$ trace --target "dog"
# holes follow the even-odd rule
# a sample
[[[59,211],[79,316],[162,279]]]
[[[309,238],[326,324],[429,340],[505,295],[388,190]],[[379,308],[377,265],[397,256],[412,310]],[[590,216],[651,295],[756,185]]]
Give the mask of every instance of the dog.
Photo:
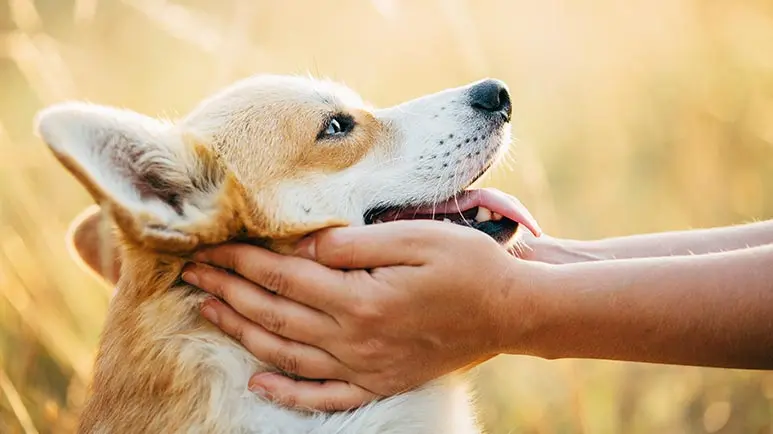
[[[187,117],[172,123],[127,110],[79,102],[64,102],[43,109],[36,117],[36,131],[65,168],[80,181],[100,206],[90,208],[72,227],[72,246],[86,265],[116,284],[95,361],[89,395],[78,424],[80,433],[443,433],[465,434],[480,432],[462,377],[453,373],[415,389],[345,412],[306,412],[283,408],[246,391],[251,374],[278,369],[264,363],[199,316],[199,305],[207,295],[180,280],[181,269],[197,248],[240,239],[289,255],[300,238],[319,229],[337,226],[374,224],[397,219],[431,218],[474,227],[506,246],[520,227],[535,228],[525,211],[495,191],[466,189],[502,156],[510,140],[511,99],[505,83],[490,78],[423,97],[386,109],[372,109],[354,91],[334,82],[294,76],[260,75],[242,79],[203,101]],[[101,224],[103,214],[112,226]]]

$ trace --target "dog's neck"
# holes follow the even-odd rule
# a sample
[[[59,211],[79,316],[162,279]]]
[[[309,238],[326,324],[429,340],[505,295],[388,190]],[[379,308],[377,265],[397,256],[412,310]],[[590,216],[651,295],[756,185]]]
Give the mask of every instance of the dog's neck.
[[[91,395],[82,414],[79,432],[132,432],[271,433],[341,433],[477,433],[462,382],[452,376],[441,379],[418,390],[386,399],[350,413],[324,414],[303,413],[280,408],[248,392],[246,386],[249,377],[257,371],[271,369],[254,358],[243,347],[200,317],[198,304],[207,295],[178,280],[185,259],[131,250],[124,252],[118,290],[110,306],[95,365]]]
[[[138,429],[138,424],[144,425],[149,432],[175,432],[175,420],[198,424],[204,423],[202,411],[193,411],[194,408],[206,409],[209,392],[204,381],[195,375],[196,368],[183,365],[180,356],[184,343],[179,337],[196,334],[208,327],[197,315],[196,297],[183,287],[173,287],[184,263],[183,259],[172,259],[128,250],[123,255],[122,276],[118,283],[116,293],[110,305],[95,364],[91,395],[81,417],[80,432],[131,432]],[[173,416],[175,412],[184,412],[185,418]]]

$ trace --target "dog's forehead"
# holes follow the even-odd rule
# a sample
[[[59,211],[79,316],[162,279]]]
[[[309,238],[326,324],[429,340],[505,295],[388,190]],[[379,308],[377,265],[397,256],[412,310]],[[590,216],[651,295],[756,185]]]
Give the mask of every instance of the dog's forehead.
[[[220,129],[230,124],[235,119],[241,122],[260,119],[278,121],[285,117],[296,117],[303,114],[307,115],[324,116],[332,112],[344,112],[348,109],[361,109],[365,105],[358,94],[344,85],[333,81],[296,76],[261,75],[247,78],[237,82],[204,100],[182,121],[188,126],[203,133],[222,133]]]
[[[269,76],[258,76],[247,79],[239,83],[233,88],[233,92],[251,99],[253,103],[266,103],[274,105],[278,103],[291,104],[302,104],[321,105],[333,107],[357,107],[363,105],[362,100],[358,94],[344,85],[333,81],[295,76]]]
[[[269,183],[274,184],[314,172],[337,171],[352,165],[376,145],[380,125],[365,107],[359,95],[344,85],[333,81],[297,76],[260,75],[241,80],[206,100],[186,119],[186,126],[208,140],[244,186],[250,189]],[[357,118],[359,126],[354,133],[339,141],[321,143],[317,141],[320,130],[336,114],[345,114]]]
[[[342,84],[336,82],[324,80],[314,80],[310,79],[306,81],[312,89],[315,95],[325,104],[334,106],[357,107],[362,106],[363,102],[360,96],[351,89]]]

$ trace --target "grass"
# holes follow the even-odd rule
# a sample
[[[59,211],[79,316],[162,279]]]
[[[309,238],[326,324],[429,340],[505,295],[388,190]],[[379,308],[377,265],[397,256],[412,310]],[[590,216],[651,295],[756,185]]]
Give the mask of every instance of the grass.
[[[505,79],[513,90],[516,115],[515,163],[497,170],[484,182],[520,196],[551,235],[584,238],[739,223],[773,216],[773,5],[765,1],[638,0],[589,2],[506,0],[467,1],[343,0],[335,2],[220,0],[69,0],[0,0],[0,433],[71,433],[79,404],[83,402],[93,355],[110,293],[69,260],[63,240],[68,223],[91,200],[31,133],[33,113],[48,103],[74,98],[128,107],[148,114],[181,116],[209,92],[237,78],[259,72],[312,74],[344,81],[376,105],[383,106],[488,76]],[[592,361],[547,361],[515,356],[498,358],[477,370],[480,414],[490,433],[773,433],[773,373]]]

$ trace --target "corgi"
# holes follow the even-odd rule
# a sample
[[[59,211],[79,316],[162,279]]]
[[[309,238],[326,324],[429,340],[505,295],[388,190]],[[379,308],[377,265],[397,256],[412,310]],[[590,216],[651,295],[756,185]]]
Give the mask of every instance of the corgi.
[[[432,218],[473,227],[507,246],[520,227],[536,228],[526,211],[492,189],[467,189],[502,156],[510,140],[511,99],[505,83],[490,78],[430,95],[386,109],[371,108],[352,90],[333,82],[293,76],[263,75],[242,79],[203,101],[188,115],[175,122],[153,118],[127,110],[79,102],[65,102],[45,108],[36,116],[36,131],[65,168],[82,183],[97,203],[77,220],[70,234],[71,246],[84,264],[116,285],[96,355],[89,396],[80,416],[79,433],[294,433],[432,433],[467,434],[480,432],[462,376],[453,373],[412,390],[345,412],[307,412],[283,408],[246,390],[252,374],[277,369],[255,358],[238,343],[200,317],[199,305],[207,295],[180,280],[181,269],[196,249],[232,240],[247,241],[288,255],[302,237],[317,230],[335,226],[375,224],[396,219]]]

